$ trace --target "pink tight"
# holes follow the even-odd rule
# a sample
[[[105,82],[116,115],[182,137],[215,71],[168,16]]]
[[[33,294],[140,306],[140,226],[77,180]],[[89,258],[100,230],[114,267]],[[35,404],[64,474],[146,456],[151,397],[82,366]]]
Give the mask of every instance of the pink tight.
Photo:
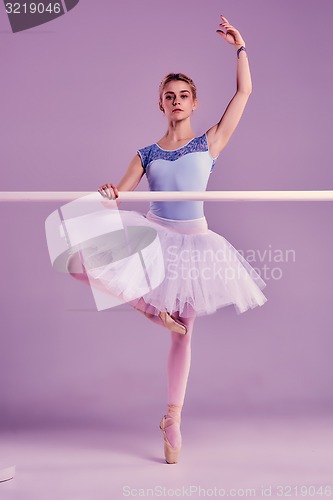
[[[180,314],[174,314],[173,317],[186,325],[188,330],[186,335],[170,332],[171,338],[171,344],[167,362],[168,388],[168,404],[183,405],[184,401],[190,366],[191,360],[191,341],[195,317],[186,318],[178,315]]]
[[[174,315],[174,317],[186,325],[188,330],[186,335],[182,335],[178,333],[171,332],[171,345],[168,357],[167,365],[168,387],[168,404],[183,405],[186,391],[187,384],[191,361],[191,341],[195,318],[195,316],[188,318]],[[166,428],[166,435],[172,446],[176,448],[181,446],[181,440],[180,427],[176,423]]]

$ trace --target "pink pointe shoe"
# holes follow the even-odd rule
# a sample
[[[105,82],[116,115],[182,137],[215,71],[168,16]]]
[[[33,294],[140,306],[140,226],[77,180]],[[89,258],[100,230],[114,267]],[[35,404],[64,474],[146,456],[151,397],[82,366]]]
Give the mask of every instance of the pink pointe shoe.
[[[165,459],[166,463],[171,464],[179,463],[178,461],[181,449],[181,446],[174,448],[169,441],[166,435],[166,428],[176,423],[180,425],[180,415],[182,406],[174,405],[168,405],[168,414],[163,416],[159,426],[163,433],[164,443],[164,451]]]
[[[158,314],[161,319],[163,323],[166,328],[172,331],[183,335],[187,334],[187,329],[186,325],[175,319],[167,312],[162,311]]]

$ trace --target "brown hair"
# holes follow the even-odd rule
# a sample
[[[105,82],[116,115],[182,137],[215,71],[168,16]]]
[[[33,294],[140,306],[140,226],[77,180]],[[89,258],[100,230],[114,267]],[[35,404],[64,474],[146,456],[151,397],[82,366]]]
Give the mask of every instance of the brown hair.
[[[162,95],[165,85],[169,82],[175,80],[180,80],[186,82],[190,87],[194,101],[197,97],[197,90],[195,85],[192,79],[186,75],[182,73],[170,73],[164,77],[159,86],[159,104],[160,110],[164,112],[162,105]]]

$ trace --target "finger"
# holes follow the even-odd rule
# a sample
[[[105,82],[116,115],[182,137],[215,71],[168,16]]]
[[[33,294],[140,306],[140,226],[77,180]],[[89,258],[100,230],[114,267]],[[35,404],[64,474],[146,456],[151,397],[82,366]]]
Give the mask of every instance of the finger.
[[[113,190],[113,197],[116,198],[119,196],[118,191],[118,189],[116,185],[110,184],[109,186],[111,187],[109,188]]]
[[[227,27],[225,28],[228,34],[229,33],[236,33],[237,31],[234,27],[230,26],[232,27]]]
[[[221,15],[220,16],[225,22],[229,23],[229,22],[226,17],[225,17]]]
[[[216,30],[216,32],[224,38],[226,38],[226,34],[222,31],[220,30]]]
[[[119,197],[117,196],[119,196],[117,187],[113,185],[112,184],[110,188],[112,191],[112,199],[115,199]]]
[[[220,26],[221,26],[225,29],[235,29],[234,26],[231,25],[227,23],[221,23]]]
[[[109,193],[108,193],[106,185],[104,188],[103,186],[99,188],[99,190],[100,194],[104,197],[109,197]]]
[[[223,25],[221,26],[226,32],[235,30],[235,28],[233,26],[229,25]]]
[[[108,198],[111,200],[115,198],[115,196],[112,188],[110,187],[109,186],[106,190]]]
[[[119,196],[118,190],[117,186],[110,183],[99,187],[98,191],[102,194],[102,196],[106,197],[112,200],[118,198]]]

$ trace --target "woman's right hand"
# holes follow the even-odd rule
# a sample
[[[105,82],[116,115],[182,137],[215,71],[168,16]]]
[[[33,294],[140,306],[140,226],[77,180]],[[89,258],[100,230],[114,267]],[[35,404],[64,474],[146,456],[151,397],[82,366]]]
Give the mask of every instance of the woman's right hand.
[[[98,188],[98,190],[103,197],[107,197],[108,199],[113,200],[119,197],[119,194],[117,186],[113,184],[106,184]]]

